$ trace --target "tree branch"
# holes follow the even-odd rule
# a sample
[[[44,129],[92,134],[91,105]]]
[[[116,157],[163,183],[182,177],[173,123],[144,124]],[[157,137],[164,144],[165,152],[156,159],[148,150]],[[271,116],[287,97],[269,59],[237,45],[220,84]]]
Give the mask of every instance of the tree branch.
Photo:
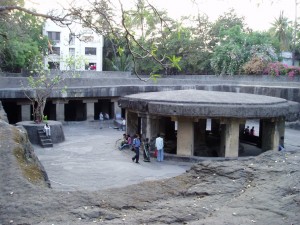
[[[7,12],[16,10],[24,12],[30,14],[34,16],[41,17],[47,19],[51,19],[49,20],[60,22],[64,24],[66,23],[67,25],[66,21],[70,22],[68,23],[72,22],[67,20],[67,18],[72,15],[71,14],[67,14],[61,17],[57,16],[44,14],[35,12],[36,11],[29,10],[23,7],[17,6],[0,6],[0,15]]]

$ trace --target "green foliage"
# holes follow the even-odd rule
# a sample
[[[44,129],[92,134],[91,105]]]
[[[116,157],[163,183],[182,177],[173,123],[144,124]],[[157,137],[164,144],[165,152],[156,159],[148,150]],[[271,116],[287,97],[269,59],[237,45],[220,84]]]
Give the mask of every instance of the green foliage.
[[[134,9],[125,12],[125,21],[126,27],[134,36],[135,42],[131,36],[122,36],[117,39],[113,38],[109,40],[117,47],[111,48],[105,61],[106,68],[110,68],[116,70],[124,70],[125,67],[133,70],[139,74],[184,74],[210,74],[213,72],[216,74],[227,74],[231,75],[243,73],[248,70],[252,73],[259,73],[261,65],[256,68],[249,68],[252,62],[270,62],[278,60],[277,54],[280,53],[280,42],[271,31],[267,32],[255,32],[245,26],[244,17],[239,17],[232,9],[221,16],[213,24],[209,21],[207,16],[199,14],[195,17],[182,18],[179,22],[169,18],[165,12],[158,11],[154,12],[144,0],[138,0]],[[124,66],[129,64],[132,59],[132,66]],[[133,56],[131,59],[129,55]],[[246,69],[243,68],[244,64]]]
[[[170,60],[172,67],[177,68],[178,70],[182,70],[181,69],[179,65],[179,63],[181,59],[181,57],[176,57],[174,54],[172,57],[168,57],[168,56],[166,57]]]
[[[258,58],[266,62],[276,61],[278,58],[275,49],[271,46],[272,41],[270,36],[266,33],[251,32],[245,31],[238,25],[226,30],[222,30],[220,33],[221,38],[220,42],[214,49],[211,59],[211,65],[215,73],[223,75],[227,74],[228,75],[240,74],[245,68],[243,69],[244,64],[252,60]],[[251,71],[248,65],[247,70]]]
[[[43,122],[45,122],[45,124],[48,120],[48,119],[47,115],[44,115],[43,118]]]
[[[158,78],[162,77],[161,76],[160,74],[150,74],[150,79],[154,81],[156,83]]]
[[[224,13],[224,15],[219,16],[215,23],[212,24],[210,29],[209,32],[210,39],[209,44],[209,48],[212,49],[216,46],[222,41],[225,36],[226,32],[234,27],[239,27],[242,31],[246,30],[245,25],[244,18],[242,17],[238,17],[234,10],[230,9],[228,12]]]
[[[272,24],[272,27],[270,28],[270,32],[273,36],[273,37],[279,41],[280,49],[282,51],[290,51],[292,48],[292,36],[293,30],[291,21],[289,21],[287,17],[284,17],[282,10],[278,18],[275,18],[275,20]]]
[[[223,30],[220,32],[222,39],[219,45],[214,48],[214,52],[211,59],[211,65],[216,74],[225,75],[233,75],[239,73],[241,67],[245,61],[245,56],[244,52],[245,46],[244,39],[244,35],[239,25],[233,27],[228,30]]]
[[[29,65],[31,59],[37,55],[44,51],[47,46],[47,38],[41,35],[43,21],[34,16],[28,14],[23,12],[18,11],[14,11],[6,15],[6,13],[0,17],[0,69],[4,71],[15,72],[19,72],[23,69]],[[22,1],[6,1],[7,4],[14,4],[22,6],[24,2]],[[6,5],[2,1],[0,5]]]

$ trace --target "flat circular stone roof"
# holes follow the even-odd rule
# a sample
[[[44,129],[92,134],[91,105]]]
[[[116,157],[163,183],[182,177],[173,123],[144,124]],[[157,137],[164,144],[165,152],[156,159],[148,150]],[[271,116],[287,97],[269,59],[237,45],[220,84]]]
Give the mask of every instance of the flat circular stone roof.
[[[147,112],[151,114],[171,116],[214,117],[224,117],[247,118],[268,118],[284,116],[288,114],[289,102],[284,99],[267,96],[242,93],[222,92],[198,90],[179,90],[175,91],[152,92],[136,94],[125,96],[119,100],[122,108],[127,108],[134,111],[143,112]]]

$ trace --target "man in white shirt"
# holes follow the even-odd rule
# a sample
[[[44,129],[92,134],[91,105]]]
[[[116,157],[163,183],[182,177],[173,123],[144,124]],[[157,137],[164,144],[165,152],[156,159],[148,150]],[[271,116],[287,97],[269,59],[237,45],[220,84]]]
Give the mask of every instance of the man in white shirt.
[[[122,122],[122,131],[125,131],[126,125],[126,121],[123,117]]]
[[[51,132],[50,127],[47,122],[44,127],[44,131],[47,137],[50,137],[51,136]]]
[[[155,142],[155,146],[157,150],[157,160],[158,162],[162,162],[164,158],[164,149],[163,151],[164,145],[163,138],[160,137],[160,134],[158,134],[156,139]]]
[[[102,129],[102,125],[104,118],[102,113],[101,111],[99,115],[100,129]]]

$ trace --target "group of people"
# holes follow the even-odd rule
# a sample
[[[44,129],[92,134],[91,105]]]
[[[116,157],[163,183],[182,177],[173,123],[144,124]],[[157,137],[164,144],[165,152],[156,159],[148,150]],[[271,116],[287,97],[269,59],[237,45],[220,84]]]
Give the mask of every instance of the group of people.
[[[103,121],[105,120],[109,120],[110,119],[108,113],[105,113],[104,116],[102,112],[100,112],[99,117],[100,125],[100,129],[102,129]]]
[[[244,134],[247,135],[249,135],[254,136],[255,134],[254,126],[250,129],[248,125],[244,130]]]
[[[132,161],[136,163],[139,163],[140,148],[142,145],[143,149],[143,154],[144,162],[150,162],[150,145],[148,137],[144,139],[142,143],[140,136],[139,134],[135,134],[133,137],[133,141],[129,134],[123,134],[123,139],[119,148],[121,150],[127,147],[131,148],[135,153],[136,154],[132,157]],[[155,140],[155,147],[157,151],[157,160],[158,162],[162,162],[164,158],[164,149],[163,151],[164,146],[164,142],[162,137],[158,134],[156,139]]]
[[[254,136],[255,134],[254,125],[250,130],[249,126],[248,126],[244,129],[243,134],[246,135]],[[284,139],[283,135],[280,139],[278,149],[279,151],[283,151],[285,150],[284,143]]]

